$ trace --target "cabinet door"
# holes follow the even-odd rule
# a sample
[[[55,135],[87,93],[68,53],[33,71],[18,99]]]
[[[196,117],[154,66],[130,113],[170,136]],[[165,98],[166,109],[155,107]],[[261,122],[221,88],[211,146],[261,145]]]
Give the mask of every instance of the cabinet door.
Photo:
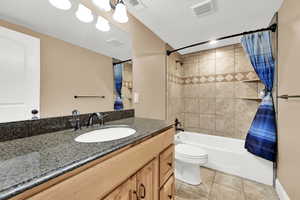
[[[169,178],[169,179],[161,189],[160,192],[160,200],[174,200],[175,184],[175,182],[174,175]]]
[[[148,164],[142,169],[137,173],[137,193],[139,200],[153,200],[154,198],[154,192],[155,186],[154,188],[155,182],[155,166],[153,161]]]
[[[133,177],[127,180],[127,181],[117,188],[111,193],[102,200],[137,200],[136,183],[136,178],[134,175]]]

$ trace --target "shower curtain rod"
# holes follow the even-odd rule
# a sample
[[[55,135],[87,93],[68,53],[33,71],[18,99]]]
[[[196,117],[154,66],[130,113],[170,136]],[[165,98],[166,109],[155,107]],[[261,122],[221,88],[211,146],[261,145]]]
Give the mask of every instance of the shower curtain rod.
[[[129,60],[126,60],[114,63],[112,64],[115,65],[120,64],[132,61],[132,59],[127,59]]]
[[[277,28],[277,24],[276,23],[266,28],[250,31],[245,32],[232,35],[228,36],[222,37],[215,39],[217,41],[227,39],[234,37],[236,37],[250,34],[260,32],[266,31],[270,31],[275,32]],[[168,56],[177,51],[193,47],[206,44],[210,42],[212,40],[208,41],[197,43],[183,47],[177,49],[171,50],[167,50],[166,53]]]

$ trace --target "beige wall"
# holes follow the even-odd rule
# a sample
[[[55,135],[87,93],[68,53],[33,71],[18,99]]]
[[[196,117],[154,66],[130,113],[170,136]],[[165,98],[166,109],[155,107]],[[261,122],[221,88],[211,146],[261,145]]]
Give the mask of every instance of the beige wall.
[[[134,107],[136,116],[141,117],[165,120],[167,118],[166,99],[167,97],[166,92],[167,88],[166,71],[166,44],[156,35],[143,24],[128,12],[129,22],[124,24],[116,23],[112,18],[113,11],[105,13],[96,8],[90,0],[79,0],[85,5],[90,8],[93,12],[106,18],[111,23],[121,29],[131,34],[133,43],[132,47],[133,73],[133,92],[137,92],[139,95],[139,103],[134,103],[133,106]]]
[[[133,92],[139,93],[139,102],[134,104],[135,112],[136,116],[157,119],[166,119],[166,44],[151,31],[147,28],[140,22],[136,19],[132,17],[129,22],[130,26],[130,30],[132,35],[133,45],[132,57],[133,61]]]
[[[300,178],[300,138],[299,129],[300,103],[299,99],[293,99],[287,100],[279,99],[278,106],[278,145],[279,151],[278,170],[277,172],[279,180],[288,194],[291,200],[296,200],[300,199],[300,186],[299,182]],[[300,82],[299,78],[300,70],[299,62],[300,36],[300,0],[285,0],[282,7],[279,11],[278,21],[279,19],[278,52],[278,77],[278,91],[279,95],[287,94],[292,95],[300,95]]]
[[[73,109],[79,109],[83,113],[108,110],[113,110],[113,77],[112,60],[111,58],[71,44],[40,33],[35,32],[23,27],[11,24],[4,21],[0,20],[0,25],[5,27],[11,29],[39,38],[41,42],[41,116],[44,117],[64,115],[69,115]],[[106,99],[74,99],[74,95],[105,95]]]

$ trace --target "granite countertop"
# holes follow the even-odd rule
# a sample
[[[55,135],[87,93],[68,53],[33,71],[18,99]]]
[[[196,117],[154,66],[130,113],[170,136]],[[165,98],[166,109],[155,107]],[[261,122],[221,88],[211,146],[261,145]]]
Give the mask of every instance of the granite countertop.
[[[106,125],[117,125],[121,124],[126,125],[136,130],[136,134],[130,136],[126,138],[108,142],[92,143],[77,143],[74,139],[78,136],[86,132],[93,130],[98,128],[84,128],[78,131],[68,130],[56,132],[3,142],[0,143],[0,200],[7,199],[33,187],[81,166],[91,161],[98,159],[129,144],[137,142],[145,137],[154,136],[172,125],[165,122],[166,121],[138,118],[128,118],[106,123]]]

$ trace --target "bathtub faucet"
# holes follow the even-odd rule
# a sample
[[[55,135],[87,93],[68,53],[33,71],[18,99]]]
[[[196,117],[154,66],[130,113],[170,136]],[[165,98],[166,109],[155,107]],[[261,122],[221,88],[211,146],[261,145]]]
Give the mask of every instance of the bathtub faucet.
[[[179,125],[181,128],[182,125],[181,121],[180,123],[177,117],[175,120],[175,127],[176,131],[184,131],[184,129],[180,128],[179,129]]]

